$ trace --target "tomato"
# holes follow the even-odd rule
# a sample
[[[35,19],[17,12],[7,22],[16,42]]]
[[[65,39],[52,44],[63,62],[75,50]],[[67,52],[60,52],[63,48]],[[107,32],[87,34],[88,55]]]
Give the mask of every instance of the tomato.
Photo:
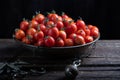
[[[83,29],[79,29],[76,33],[78,35],[84,36],[83,37],[83,39],[86,35],[86,34],[84,30]]]
[[[64,30],[60,30],[59,33],[59,37],[63,39],[65,42],[65,40],[67,37],[67,35],[65,31]]]
[[[61,21],[57,21],[55,25],[60,31],[64,26],[63,22]]]
[[[99,35],[99,31],[98,31],[94,28],[92,28],[91,31],[90,35],[94,37],[92,38],[97,38]]]
[[[69,16],[63,12],[62,13],[62,17],[63,19],[68,18],[69,18]]]
[[[49,18],[50,21],[56,22],[58,18],[58,15],[55,13],[53,13]]]
[[[78,45],[80,45],[85,44],[85,40],[84,39],[81,35],[77,35],[75,39],[75,43]]]
[[[31,44],[31,36],[29,34],[27,37],[26,35],[23,39],[22,37],[22,42],[26,44]]]
[[[21,30],[26,31],[28,29],[29,23],[27,20],[22,20],[24,21],[20,22],[20,29],[23,29]]]
[[[37,46],[44,46],[44,39],[40,39],[37,41],[38,42],[33,45]]]
[[[28,34],[26,35],[30,35],[35,36],[33,35],[37,32],[36,29],[32,28],[29,28],[26,33]]]
[[[34,38],[37,40],[45,38],[44,37],[44,35],[43,31],[39,31],[34,34]]]
[[[85,22],[82,20],[78,19],[76,22],[77,27],[78,31],[79,29],[83,29],[84,30],[86,26]]]
[[[69,35],[69,39],[70,38],[74,41],[77,35],[74,33],[73,33]]]
[[[29,27],[32,28],[33,28],[37,29],[38,23],[37,21],[33,20],[31,21],[30,22]]]
[[[39,14],[35,15],[36,16],[32,19],[38,22],[39,24],[43,23],[44,19],[45,21],[45,16],[43,14],[37,13]]]
[[[15,32],[15,38],[21,40],[24,36],[25,38],[25,32],[24,31],[20,29],[16,29]]]
[[[64,45],[64,40],[62,38],[58,37],[56,41],[56,46],[61,47],[65,46]]]
[[[50,27],[49,28],[54,26],[55,25],[53,21],[47,21],[46,26],[46,27]]]
[[[54,37],[52,38],[57,38],[59,35],[59,31],[57,27],[53,27],[48,30],[48,35]]]
[[[38,31],[40,31],[40,30],[44,32],[45,32],[46,28],[47,27],[43,24],[39,24],[37,28]]]
[[[73,46],[74,44],[73,40],[69,38],[68,37],[65,41],[65,46]]]
[[[72,23],[66,27],[65,30],[68,35],[72,33],[75,33],[77,31],[77,27],[75,23]]]
[[[46,37],[44,42],[46,47],[53,47],[55,44],[55,40],[52,36],[48,36]]]
[[[84,31],[85,31],[86,35],[90,35],[90,30],[87,26]]]
[[[63,18],[63,23],[66,28],[69,24],[73,23],[73,19],[71,18],[65,18],[64,20]]]
[[[86,36],[85,38],[85,42],[88,43],[93,41],[94,40],[92,36]]]
[[[91,30],[93,27],[94,26],[90,24],[86,26],[89,27],[87,28]]]
[[[57,21],[62,21],[62,17],[60,16],[58,16]]]

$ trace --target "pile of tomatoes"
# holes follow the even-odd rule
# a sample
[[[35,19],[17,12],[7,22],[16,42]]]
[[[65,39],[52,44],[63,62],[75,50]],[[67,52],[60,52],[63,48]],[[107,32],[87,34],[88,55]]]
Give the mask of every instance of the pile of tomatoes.
[[[69,46],[82,45],[93,41],[97,38],[99,37],[99,31],[98,27],[95,26],[90,24],[89,25],[85,24],[85,22],[81,19],[77,19],[76,21],[71,18],[71,17],[64,13],[60,15],[54,12],[50,12],[52,13],[48,13],[46,16],[41,13],[38,13],[30,20],[29,21],[25,19],[20,22],[20,24],[19,28],[15,29],[15,34],[14,32],[15,39],[19,40],[24,43],[27,44],[36,46],[49,47],[62,47]]]

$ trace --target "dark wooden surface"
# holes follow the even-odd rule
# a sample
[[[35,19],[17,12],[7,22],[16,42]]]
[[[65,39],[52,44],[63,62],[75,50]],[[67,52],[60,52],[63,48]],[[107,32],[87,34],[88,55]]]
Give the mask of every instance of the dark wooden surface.
[[[83,58],[81,66],[79,66],[79,74],[76,78],[75,80],[120,80],[120,40],[98,40],[96,44],[96,47],[89,57],[85,58]],[[11,62],[15,60],[17,59],[15,58],[20,58],[21,60],[27,58],[28,60],[32,60],[36,62],[35,58],[36,59],[41,57],[35,56],[32,51],[29,51],[21,47],[20,45],[16,44],[14,40],[10,39],[0,39],[0,60],[1,64],[6,61]],[[65,62],[62,58],[59,62],[59,60],[56,62],[60,64],[55,64],[55,59],[51,60],[51,63],[45,65],[55,69],[48,70],[47,73],[44,74],[40,76],[27,76],[22,80],[66,80],[64,72],[64,68],[62,69],[57,68],[59,67],[63,67],[67,62],[67,61]],[[42,59],[41,61],[39,60],[38,62],[42,62],[46,63],[48,62],[44,62],[46,61]],[[37,66],[41,66],[43,64],[40,64]],[[22,56],[23,57],[18,57],[18,56]],[[26,55],[27,57],[24,56]],[[26,52],[24,51],[26,50]],[[53,64],[52,62],[53,60]]]

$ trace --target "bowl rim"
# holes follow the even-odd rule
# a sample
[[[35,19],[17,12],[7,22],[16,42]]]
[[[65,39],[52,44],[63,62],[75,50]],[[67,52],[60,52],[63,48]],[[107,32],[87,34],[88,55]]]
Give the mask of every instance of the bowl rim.
[[[78,45],[70,46],[58,47],[48,47],[36,46],[30,44],[26,44],[22,42],[19,40],[15,39],[14,35],[13,38],[13,39],[18,42],[24,46],[33,48],[37,48],[41,49],[39,48],[46,49],[61,49],[65,48],[63,49],[68,48],[75,48],[82,47],[90,45],[94,43],[100,39],[100,32],[99,35],[95,40],[94,38],[94,41],[87,43],[86,43],[82,45]]]

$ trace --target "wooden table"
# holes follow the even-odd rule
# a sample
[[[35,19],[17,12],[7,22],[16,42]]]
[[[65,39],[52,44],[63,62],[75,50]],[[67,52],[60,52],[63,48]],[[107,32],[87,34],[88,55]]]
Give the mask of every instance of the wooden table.
[[[83,60],[81,66],[78,67],[79,73],[75,80],[120,80],[120,40],[98,40],[96,44],[96,48],[95,49],[92,53],[88,58],[83,58]],[[25,49],[20,49],[20,46],[18,44],[17,45],[13,39],[0,39],[0,64],[2,65],[7,62],[10,63],[11,63],[17,59],[18,57],[16,54],[17,53],[18,55],[18,53],[23,55],[23,50]],[[50,67],[54,69],[48,70],[45,74],[41,75],[29,76],[30,75],[25,76],[22,80],[66,80],[64,72],[64,69],[60,69],[59,67],[63,67],[61,66],[65,64],[60,63],[62,64],[58,65],[48,65]],[[31,57],[26,59],[29,59],[34,55],[29,52],[28,50],[28,53],[24,55],[27,55]],[[30,59],[33,60],[34,62],[34,58]],[[43,65],[41,64],[42,65],[37,65],[39,66]],[[56,70],[55,68],[58,67]],[[15,54],[16,56],[15,58]],[[47,65],[45,66],[47,67]]]

